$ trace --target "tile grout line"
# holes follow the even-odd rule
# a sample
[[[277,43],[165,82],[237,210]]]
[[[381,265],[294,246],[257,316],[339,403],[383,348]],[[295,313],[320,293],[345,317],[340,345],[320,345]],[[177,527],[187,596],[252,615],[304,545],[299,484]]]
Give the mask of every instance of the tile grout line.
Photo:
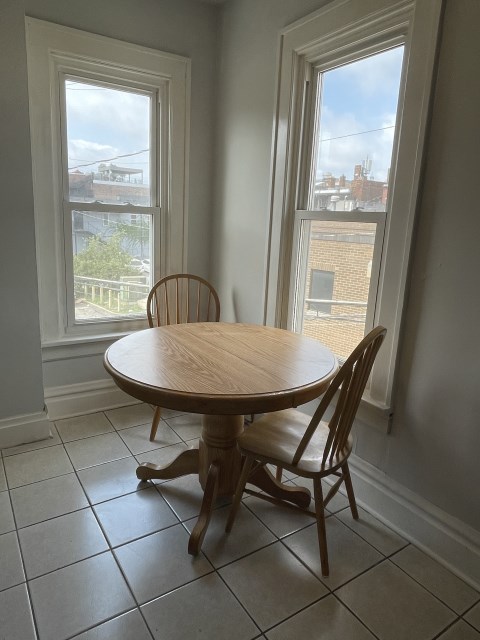
[[[21,543],[15,514],[7,477],[6,478],[7,490],[15,529],[14,529],[21,560],[23,573],[25,581],[19,584],[25,584],[25,588],[27,593],[28,602],[32,618],[34,630],[36,638],[40,638],[37,620],[30,587],[26,569],[24,555]]]
[[[471,607],[466,609],[464,613],[459,613],[453,609],[454,608],[443,600],[426,586],[426,585],[422,583],[400,566],[395,563],[392,559],[396,554],[401,552],[405,547],[398,551],[387,558],[391,563],[395,567],[399,569],[403,573],[426,591],[443,605],[456,615],[460,617],[470,610]],[[415,545],[410,543],[410,545],[406,545],[416,548]],[[473,607],[479,601],[477,601],[471,606]]]
[[[114,561],[132,597],[135,607],[129,611],[138,611],[141,617],[144,622],[148,632],[153,640],[154,640],[153,634],[146,620],[140,605],[126,576],[114,551],[115,548],[121,547],[153,534],[147,534],[133,540],[130,540],[122,545],[118,545],[118,547],[113,547],[102,524],[94,507],[94,503],[92,503],[84,487],[75,467],[74,467],[77,478],[84,492],[93,515],[108,546],[108,550]],[[116,618],[120,615],[125,615],[128,611],[120,614],[116,614],[107,620],[82,631],[81,633],[84,633],[90,629],[94,629],[98,626]],[[125,441],[120,437],[125,444],[125,445],[130,452],[132,457],[138,464],[138,460],[136,460],[135,455]],[[103,504],[122,496],[115,497],[96,504]],[[137,490],[123,495],[132,495],[133,493],[137,493]],[[145,486],[142,490],[145,490],[151,487]],[[103,412],[107,420],[109,420],[108,416]],[[171,527],[166,527],[159,531],[162,531]],[[117,430],[112,423],[114,429],[116,434]],[[102,464],[108,464],[108,462],[103,462]],[[166,503],[169,508],[171,506]],[[73,467],[73,463],[70,458],[69,458],[72,463]],[[109,462],[115,462],[114,460]],[[175,527],[176,525],[170,525]],[[154,532],[158,534],[158,531]],[[75,639],[75,636],[71,637]]]
[[[95,519],[104,538],[108,548],[107,550],[110,554],[122,577],[128,590],[132,597],[135,606],[133,610],[138,610],[141,616],[145,623],[147,629],[151,636],[153,640],[153,635],[146,621],[135,596],[129,583],[120,565],[114,552],[114,548],[111,543],[103,526],[94,508],[93,504],[90,500],[78,474],[79,469],[78,471],[75,467],[67,450],[65,449],[67,455],[74,469],[75,474],[89,505],[89,509],[91,510],[92,514]],[[93,629],[108,621],[114,619],[120,615],[123,615],[129,611],[118,614],[118,613],[113,616],[109,618],[109,620],[105,620],[87,629],[82,630],[80,633],[84,633],[90,629]],[[104,416],[108,419],[104,412],[102,412]],[[88,559],[96,556],[90,556],[86,559]],[[70,564],[65,566],[71,566]],[[76,636],[72,636],[73,639]],[[59,433],[59,434],[61,438],[61,434]],[[109,462],[114,462],[113,460]],[[106,462],[102,464],[107,464]],[[93,466],[98,466],[97,464]],[[135,491],[131,493],[136,493]],[[99,553],[95,555],[100,555]],[[78,633],[74,635],[79,635]],[[86,560],[84,559],[80,561]]]
[[[66,567],[75,565],[87,559],[98,556],[108,551],[113,557],[117,567],[131,594],[136,605],[135,607],[120,614],[116,614],[108,619],[80,632],[83,633],[89,629],[93,629],[107,622],[132,611],[138,610],[147,627],[149,633],[153,638],[153,633],[148,625],[141,609],[141,607],[180,588],[178,587],[166,593],[151,599],[142,605],[139,605],[122,569],[115,553],[115,549],[120,548],[134,542],[181,524],[184,529],[188,531],[185,522],[190,519],[182,520],[162,494],[161,487],[166,483],[151,483],[151,487],[147,486],[142,489],[138,489],[94,504],[90,499],[84,486],[79,476],[79,472],[84,470],[75,468],[61,436],[58,432],[63,448],[74,471],[44,479],[47,480],[72,474],[74,473],[78,482],[87,501],[87,506],[59,515],[25,527],[18,528],[17,519],[13,508],[12,495],[12,490],[38,483],[44,480],[40,480],[22,485],[13,489],[10,488],[5,468],[4,470],[6,489],[8,492],[9,501],[15,528],[17,542],[19,549],[28,597],[34,624],[35,631],[38,638],[39,635],[33,603],[31,597],[29,582],[32,582],[27,577],[23,552],[20,542],[19,531],[25,528],[44,522],[86,509],[90,509],[105,539],[108,549],[94,554],[70,564],[68,564],[31,579],[33,580],[48,575]],[[127,495],[131,495],[147,488],[155,488],[179,522],[164,528],[143,535],[130,541],[130,540],[115,547],[111,544],[95,511],[95,505],[104,504]],[[348,506],[336,512],[331,513],[335,518],[345,526],[354,534],[377,551],[384,557],[366,570],[361,572],[334,589],[330,589],[315,573],[312,569],[285,544],[284,539],[289,537],[304,529],[314,525],[314,522],[286,535],[281,538],[271,530],[269,526],[242,500],[242,503],[247,509],[259,522],[263,526],[276,538],[271,542],[253,551],[228,562],[218,567],[214,567],[206,555],[205,557],[212,567],[212,571],[204,575],[215,573],[233,596],[235,600],[247,614],[255,626],[259,629],[258,625],[242,603],[220,574],[220,570],[242,559],[280,542],[286,550],[294,556],[299,562],[304,567],[327,589],[327,593],[286,618],[280,621],[265,631],[259,630],[260,636],[254,637],[267,637],[263,635],[317,603],[331,595],[365,627],[372,634],[377,637],[368,627],[337,595],[337,591],[382,563],[388,561],[393,566],[400,570],[409,578],[437,600],[444,606],[455,614],[455,619],[444,629],[437,634],[434,638],[439,638],[445,631],[455,625],[459,620],[463,620],[471,628],[478,632],[477,629],[462,617],[477,605],[480,600],[480,593],[479,599],[468,608],[461,614],[459,614],[432,592],[422,583],[393,562],[392,558],[397,554],[410,545],[408,541],[404,546],[389,554],[384,554],[361,535],[351,528],[349,525],[338,518],[337,514],[344,510],[348,509]],[[139,464],[136,455],[142,455],[148,451],[135,455],[120,435],[122,441],[131,454],[128,458],[132,458]],[[104,462],[85,468],[90,469],[121,460],[127,458],[119,458],[115,460]],[[167,422],[168,427],[180,438],[181,442],[189,447],[189,441],[184,440]],[[191,584],[205,576],[200,576],[187,582],[183,586]],[[79,440],[85,440],[96,435],[105,435],[106,434],[97,434],[77,439]],[[2,449],[0,457],[2,464],[5,459],[4,451]],[[22,453],[30,453],[38,449],[36,449],[12,455],[22,455]],[[115,433],[120,436],[116,427],[112,424]],[[104,413],[106,419],[110,421],[103,411],[95,413]],[[166,446],[157,448],[163,449],[176,443]],[[48,447],[39,447],[39,449],[50,448]],[[143,425],[133,425],[132,428]],[[220,508],[225,505],[221,505],[217,508]],[[72,639],[78,636],[71,636]],[[153,449],[150,451],[156,451],[157,449]],[[57,446],[52,444],[50,447]],[[67,442],[75,442],[76,440]]]

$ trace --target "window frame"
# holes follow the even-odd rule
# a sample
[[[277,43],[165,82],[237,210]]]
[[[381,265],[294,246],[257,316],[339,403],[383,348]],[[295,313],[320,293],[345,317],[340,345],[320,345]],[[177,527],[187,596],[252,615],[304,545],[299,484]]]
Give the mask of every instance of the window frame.
[[[364,395],[359,417],[388,433],[393,411],[393,388],[407,283],[409,258],[412,242],[415,214],[418,204],[431,99],[443,0],[335,0],[322,9],[286,28],[280,35],[279,64],[272,159],[272,177],[269,250],[264,317],[265,323],[292,329],[296,271],[299,267],[294,258],[302,240],[298,219],[302,216],[311,217],[319,214],[307,209],[308,174],[313,164],[307,154],[303,158],[300,152],[314,120],[310,97],[314,89],[312,70],[333,63],[345,63],[384,48],[404,44],[404,58],[391,172],[394,177],[390,184],[390,213],[385,221],[384,243],[378,277],[378,296],[372,323],[387,326],[387,335],[372,372],[369,388]]]
[[[42,348],[101,340],[146,327],[146,318],[123,318],[114,321],[72,322],[73,281],[72,210],[91,210],[93,203],[76,202],[69,197],[68,176],[65,166],[66,141],[64,80],[73,77],[151,95],[151,173],[155,172],[156,180],[150,180],[151,206],[107,204],[93,205],[97,213],[141,213],[151,215],[152,221],[154,278],[175,271],[184,271],[186,260],[187,193],[190,90],[190,61],[185,58],[27,17],[26,22],[36,237]]]
[[[69,71],[70,61],[64,64],[63,59],[59,61],[55,55],[53,59],[55,83],[54,91],[59,91],[59,122],[54,123],[57,127],[57,137],[62,145],[59,151],[63,200],[62,204],[64,237],[66,314],[65,319],[66,332],[71,334],[90,333],[93,326],[95,333],[101,327],[108,331],[115,331],[116,326],[144,321],[144,317],[140,310],[136,316],[123,316],[113,322],[105,319],[79,321],[75,320],[75,303],[73,261],[69,257],[74,255],[72,243],[73,239],[72,216],[74,212],[103,214],[103,226],[110,226],[110,214],[125,214],[129,215],[144,214],[151,217],[152,255],[157,257],[164,254],[158,230],[161,226],[161,173],[158,166],[161,128],[160,123],[160,104],[166,101],[166,87],[164,82],[152,79],[153,86],[139,86],[133,87],[129,84],[122,84],[121,79],[115,77],[115,82],[107,82],[92,76],[89,68],[82,72],[83,65],[76,60],[77,73],[74,77]],[[140,205],[75,201],[70,195],[68,176],[68,144],[66,113],[66,99],[65,82],[74,79],[98,85],[121,90],[123,89],[148,96],[151,100],[150,125],[150,166],[149,189],[150,205]],[[105,215],[108,222],[105,225]]]

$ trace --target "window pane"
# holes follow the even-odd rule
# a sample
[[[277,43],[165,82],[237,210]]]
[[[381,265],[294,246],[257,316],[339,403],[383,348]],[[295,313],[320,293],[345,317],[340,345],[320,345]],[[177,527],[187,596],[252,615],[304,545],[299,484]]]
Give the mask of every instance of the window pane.
[[[301,305],[299,330],[305,335],[315,338],[326,344],[339,356],[345,359],[364,336],[368,298],[369,294],[376,229],[376,223],[316,221],[305,221],[305,249],[307,253],[305,275],[302,289],[305,293]]]
[[[151,206],[150,185],[150,97],[129,91],[97,85],[77,79],[66,79],[65,84],[67,128],[69,195],[71,201],[80,202],[127,203]]]
[[[331,313],[331,301],[333,294],[334,281],[335,273],[330,271],[326,271],[318,269],[312,269],[310,276],[310,293],[308,303],[308,309],[322,312],[323,313]]]
[[[150,264],[152,241],[152,219],[150,215],[124,213],[126,214],[89,212],[76,210],[72,212],[72,231],[75,316],[75,321],[107,320],[146,315],[146,299],[152,284]]]
[[[310,208],[349,211],[359,208],[365,210],[385,211],[387,196],[403,55],[403,47],[398,47],[322,73],[319,78],[317,140]]]

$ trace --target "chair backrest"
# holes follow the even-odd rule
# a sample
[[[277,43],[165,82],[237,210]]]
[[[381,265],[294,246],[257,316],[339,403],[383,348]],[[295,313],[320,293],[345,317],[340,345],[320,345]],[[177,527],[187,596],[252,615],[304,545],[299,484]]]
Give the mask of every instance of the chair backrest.
[[[219,321],[220,315],[220,304],[218,296],[214,288],[205,280],[199,276],[188,274],[174,274],[163,278],[156,283],[151,290],[147,299],[147,318],[150,327],[174,324],[181,324],[191,322]]]
[[[330,430],[323,454],[322,466],[331,461],[336,455],[345,450],[356,413],[377,354],[386,334],[386,328],[379,326],[369,332],[353,351],[337,373],[323,397],[309,424],[293,458],[293,465],[298,463],[336,392],[341,387],[335,410],[328,424]]]

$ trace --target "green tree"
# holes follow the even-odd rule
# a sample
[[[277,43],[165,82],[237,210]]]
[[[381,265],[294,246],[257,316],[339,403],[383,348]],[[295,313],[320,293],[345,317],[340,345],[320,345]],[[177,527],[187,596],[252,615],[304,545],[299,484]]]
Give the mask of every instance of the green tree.
[[[136,222],[131,224],[127,224],[123,223],[118,226],[118,232],[122,234],[124,239],[124,242],[133,254],[139,254],[141,258],[145,257],[144,254],[145,250],[148,246],[150,233],[150,218],[146,215],[137,215]]]
[[[114,233],[107,243],[96,236],[91,237],[88,241],[87,248],[80,253],[74,256],[74,274],[80,276],[91,277],[108,280],[120,280],[121,276],[138,275],[138,271],[131,265],[132,256],[120,246],[124,235],[120,233]]]

